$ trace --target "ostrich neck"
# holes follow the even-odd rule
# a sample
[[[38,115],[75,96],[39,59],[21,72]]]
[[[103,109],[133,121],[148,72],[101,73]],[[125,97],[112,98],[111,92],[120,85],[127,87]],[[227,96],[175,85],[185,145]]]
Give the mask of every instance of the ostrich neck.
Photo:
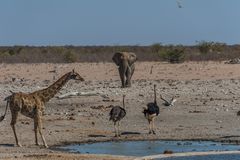
[[[157,104],[156,95],[156,89],[154,87],[154,103]]]

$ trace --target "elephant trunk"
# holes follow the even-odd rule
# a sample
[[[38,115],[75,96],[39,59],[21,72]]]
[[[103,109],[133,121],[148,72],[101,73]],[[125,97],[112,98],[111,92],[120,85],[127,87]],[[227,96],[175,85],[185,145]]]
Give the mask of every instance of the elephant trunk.
[[[123,60],[120,65],[119,68],[119,72],[122,84],[122,87],[125,88],[126,86],[126,84],[128,80],[127,73],[129,66],[127,61],[125,60]]]

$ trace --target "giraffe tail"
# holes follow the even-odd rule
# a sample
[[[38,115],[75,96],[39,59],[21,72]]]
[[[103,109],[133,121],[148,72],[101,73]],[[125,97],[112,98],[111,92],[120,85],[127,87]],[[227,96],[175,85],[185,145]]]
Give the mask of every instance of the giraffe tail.
[[[7,101],[6,107],[4,115],[0,117],[0,122],[3,121],[6,115],[8,106],[9,106],[9,101],[11,97],[12,96],[9,96],[5,98],[4,101]]]

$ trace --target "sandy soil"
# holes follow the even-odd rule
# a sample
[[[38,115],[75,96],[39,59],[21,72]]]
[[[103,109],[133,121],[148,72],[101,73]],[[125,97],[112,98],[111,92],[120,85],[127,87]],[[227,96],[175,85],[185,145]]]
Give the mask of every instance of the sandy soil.
[[[240,72],[239,65],[232,65],[219,62],[207,62],[195,63],[171,64],[155,62],[140,62],[136,64],[136,69],[133,79],[133,84],[131,88],[124,89],[120,88],[120,82],[116,66],[112,63],[85,63],[63,64],[1,64],[0,67],[0,103],[0,113],[3,113],[6,105],[3,99],[10,94],[10,90],[15,91],[30,92],[44,88],[51,84],[64,74],[74,68],[77,72],[85,78],[84,82],[69,81],[57,95],[46,104],[46,110],[43,122],[44,124],[44,134],[50,147],[49,149],[45,149],[41,146],[34,146],[33,120],[20,115],[16,126],[19,139],[23,146],[22,148],[14,147],[15,141],[10,125],[11,115],[9,110],[4,121],[0,123],[0,158],[39,159],[79,159],[126,159],[126,158],[106,156],[84,155],[67,154],[52,149],[57,145],[81,142],[89,142],[115,140],[166,139],[199,139],[208,140],[227,141],[236,143],[240,142],[240,135],[239,118],[236,113],[239,111],[240,97]],[[162,101],[158,97],[158,102],[160,105],[160,115],[156,120],[157,135],[148,135],[148,129],[147,122],[142,113],[142,108],[149,102],[153,101],[153,84],[157,84],[157,92],[168,99],[174,96],[178,98],[174,107],[166,107],[162,105]],[[109,105],[114,105],[121,104],[122,94],[126,94],[127,116],[122,121],[121,129],[124,134],[119,138],[114,138],[113,128],[113,124],[108,121]],[[56,97],[73,91],[86,92],[94,92],[105,96],[81,96],[62,99]],[[152,65],[153,66],[152,75],[150,72]]]

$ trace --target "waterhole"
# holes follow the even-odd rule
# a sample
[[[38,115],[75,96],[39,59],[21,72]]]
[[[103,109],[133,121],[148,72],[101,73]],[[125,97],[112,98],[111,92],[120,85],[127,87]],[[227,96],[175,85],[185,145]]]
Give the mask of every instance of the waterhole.
[[[240,150],[240,145],[228,144],[218,142],[206,141],[166,141],[160,140],[158,141],[136,141],[104,142],[91,143],[81,144],[75,144],[58,147],[58,149],[64,150],[75,153],[104,154],[116,155],[131,156],[141,157],[145,156],[162,154],[166,150],[170,151],[174,153],[193,152],[199,152],[222,151],[236,151]],[[162,158],[168,160],[197,160],[204,159],[208,160],[227,159],[231,159],[235,160],[240,159],[240,154],[225,154],[221,155],[208,155],[198,156],[180,157]],[[154,159],[160,159],[159,157]]]

